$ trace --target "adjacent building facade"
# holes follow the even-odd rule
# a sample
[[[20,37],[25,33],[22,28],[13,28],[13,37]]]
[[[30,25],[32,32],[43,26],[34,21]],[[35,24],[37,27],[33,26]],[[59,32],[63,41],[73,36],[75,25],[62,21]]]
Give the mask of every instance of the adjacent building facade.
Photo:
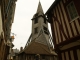
[[[15,5],[16,0],[0,0],[0,60],[7,60],[7,56],[9,53],[10,44],[9,43],[12,38],[10,37],[11,29],[12,24],[14,19],[15,8],[16,4]]]
[[[52,31],[53,39],[54,47],[58,55],[59,59],[60,60],[80,60],[80,6],[79,8],[80,4],[80,0],[75,1],[77,0],[55,0],[51,6],[46,13],[49,23],[50,21]]]

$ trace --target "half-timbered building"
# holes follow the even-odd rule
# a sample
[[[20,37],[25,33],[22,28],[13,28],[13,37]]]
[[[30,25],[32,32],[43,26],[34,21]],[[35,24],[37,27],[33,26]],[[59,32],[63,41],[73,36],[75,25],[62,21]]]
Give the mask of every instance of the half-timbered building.
[[[53,39],[54,47],[58,55],[59,59],[60,60],[80,60],[80,6],[79,8],[80,4],[80,0],[55,0],[51,6],[45,14],[46,14],[49,22],[50,22],[52,31]]]
[[[14,16],[16,3],[14,3],[18,0],[0,0],[0,60],[7,60],[7,55],[8,57],[10,46],[10,44],[11,40],[10,42],[11,35],[10,37],[11,31],[11,27],[14,20]]]

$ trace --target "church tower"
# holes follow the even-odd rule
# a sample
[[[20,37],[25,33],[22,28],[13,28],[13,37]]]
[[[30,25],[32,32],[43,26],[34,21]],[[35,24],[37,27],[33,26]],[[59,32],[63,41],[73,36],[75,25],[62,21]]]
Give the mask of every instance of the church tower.
[[[53,50],[52,45],[51,45],[49,40],[50,36],[48,35],[50,35],[48,29],[48,24],[46,16],[45,17],[40,1],[38,7],[36,14],[35,13],[32,19],[32,33],[30,37],[32,38],[29,38],[27,45],[26,43],[25,52],[28,54],[34,54],[47,55],[57,55]]]
[[[27,43],[24,49],[19,55],[20,56],[22,60],[57,60],[56,57],[57,59],[57,55],[54,51],[54,50],[51,45],[49,40],[50,38],[49,34],[50,36],[48,29],[48,25],[47,18],[45,17],[40,1],[38,7],[36,14],[35,13],[32,19],[32,34],[31,34]],[[22,58],[21,56],[22,54]]]
[[[39,1],[38,8],[37,8],[37,11],[36,14],[34,14],[33,18],[32,18],[32,40],[34,40],[39,43],[46,44],[48,41],[49,40],[48,22],[47,22],[47,19],[46,16],[45,17],[41,4]],[[45,37],[45,40],[44,40]],[[46,41],[45,41],[46,40]]]

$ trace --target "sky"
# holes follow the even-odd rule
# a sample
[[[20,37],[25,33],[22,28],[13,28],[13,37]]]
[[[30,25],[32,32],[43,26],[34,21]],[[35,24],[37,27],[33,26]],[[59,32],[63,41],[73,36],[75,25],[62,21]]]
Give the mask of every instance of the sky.
[[[11,32],[15,34],[15,36],[14,34],[15,38],[13,42],[14,46],[13,49],[18,48],[16,49],[20,49],[20,47],[24,47],[27,42],[27,40],[28,40],[31,33],[32,25],[32,20],[31,20],[34,14],[36,13],[39,1],[39,0],[17,0],[16,5],[15,13],[14,17],[14,21],[12,25],[12,29]],[[54,1],[55,0],[40,0],[42,7],[45,14],[46,12],[52,4]],[[50,28],[49,29],[50,31]]]

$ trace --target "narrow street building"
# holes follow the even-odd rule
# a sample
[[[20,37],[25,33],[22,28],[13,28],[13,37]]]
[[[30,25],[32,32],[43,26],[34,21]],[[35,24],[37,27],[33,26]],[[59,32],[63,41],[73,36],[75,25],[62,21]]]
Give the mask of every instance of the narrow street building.
[[[9,53],[10,43],[9,45],[11,38],[10,34],[11,32],[11,28],[14,18],[15,9],[16,3],[15,5],[16,0],[0,0],[0,60],[7,60],[7,56]]]
[[[49,35],[50,35],[48,28],[48,24],[46,16],[45,17],[40,1],[38,7],[36,14],[35,13],[32,19],[32,33],[24,49],[20,49],[23,50],[16,56],[14,56],[14,60],[56,60],[57,59],[57,55],[54,50],[53,47],[54,46],[50,43],[52,43]]]
[[[79,8],[80,4],[80,0],[55,0],[51,6],[46,13],[49,23],[50,21],[52,31],[53,39],[54,47],[58,55],[59,59],[60,60],[80,60],[80,6]]]

